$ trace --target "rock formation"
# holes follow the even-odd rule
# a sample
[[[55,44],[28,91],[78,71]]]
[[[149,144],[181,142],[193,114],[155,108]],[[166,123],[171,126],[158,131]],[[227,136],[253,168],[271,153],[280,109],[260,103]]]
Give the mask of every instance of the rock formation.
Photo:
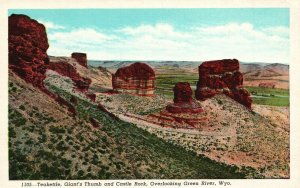
[[[90,122],[94,128],[99,128],[100,126],[99,122],[95,119],[91,117],[89,120],[90,120]]]
[[[49,46],[45,29],[44,25],[41,24],[25,15],[18,15],[12,14],[9,18],[8,31],[9,29],[9,68],[15,73],[22,78],[27,82],[35,86],[43,89],[44,85],[43,81],[45,78],[45,74],[49,61],[48,56],[46,52]]]
[[[132,114],[124,114],[127,116],[149,122],[153,124],[167,128],[172,128],[179,129],[177,128],[187,129],[198,129],[205,125],[206,125],[208,119],[207,115],[198,101],[193,100],[192,95],[193,93],[189,83],[185,82],[179,82],[173,87],[174,95],[174,99],[172,104],[167,105],[167,107],[161,111],[150,114],[145,117],[140,116],[136,116]]]
[[[192,90],[189,83],[185,82],[178,82],[173,89],[174,95],[174,103],[191,103],[192,101]]]
[[[92,81],[88,78],[81,77],[74,67],[70,64],[64,61],[62,61],[54,62],[50,61],[48,68],[59,73],[60,74],[64,76],[70,77],[74,83],[78,90],[79,89],[81,91],[87,91],[91,82]]]
[[[235,59],[223,59],[225,60],[207,61],[202,63],[198,68],[199,72],[199,80],[197,84],[196,95],[197,100],[204,100],[208,98],[212,97],[217,94],[223,93],[237,101],[247,107],[251,109],[252,100],[251,99],[250,94],[246,89],[242,87],[243,85],[243,76],[239,69],[239,61]]]
[[[155,81],[155,73],[153,69],[151,67],[144,63],[135,63],[128,66],[120,68],[119,68],[113,76],[112,79],[113,90],[117,92],[122,92],[135,94],[145,96],[150,96],[154,95]]]
[[[97,98],[96,94],[92,93],[86,93],[86,97],[90,99],[91,101],[95,102],[96,100],[96,96]]]
[[[47,94],[58,102],[58,103],[67,107],[70,113],[74,115],[76,114],[75,108],[68,102],[64,99],[57,95],[49,91],[44,85],[45,74],[47,69],[49,65],[49,60],[48,56],[46,52],[49,46],[46,31],[44,25],[39,23],[36,21],[25,15],[20,15],[12,14],[9,18],[8,22],[9,36],[9,68],[16,74],[27,82],[38,88],[42,91]]]
[[[198,113],[203,112],[203,108],[200,105],[200,104],[192,100],[192,90],[189,83],[185,82],[178,82],[173,89],[174,93],[174,103],[167,106],[167,111],[171,113]]]
[[[77,60],[78,63],[83,66],[87,68],[87,55],[85,53],[81,53],[75,52],[71,54],[71,57]]]

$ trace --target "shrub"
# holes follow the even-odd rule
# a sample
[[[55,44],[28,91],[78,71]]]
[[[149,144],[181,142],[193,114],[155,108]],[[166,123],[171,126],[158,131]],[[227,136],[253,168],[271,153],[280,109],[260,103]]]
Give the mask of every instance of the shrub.
[[[19,108],[20,109],[24,111],[25,110],[25,106],[24,105],[20,105]]]
[[[9,138],[16,138],[16,134],[15,130],[11,127],[9,127]]]
[[[66,132],[65,129],[58,127],[51,126],[49,130],[50,132],[58,134],[64,134]]]

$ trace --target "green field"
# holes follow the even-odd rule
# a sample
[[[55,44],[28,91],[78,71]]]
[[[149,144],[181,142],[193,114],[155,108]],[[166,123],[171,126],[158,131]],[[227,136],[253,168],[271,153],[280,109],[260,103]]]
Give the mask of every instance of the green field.
[[[187,82],[191,84],[191,86],[196,86],[198,79],[198,74],[180,74],[176,73],[178,74],[172,74],[158,75],[156,79],[156,93],[164,95],[168,98],[173,98],[173,88],[177,82]]]
[[[254,104],[268,105],[273,106],[289,106],[289,90],[281,89],[276,89],[256,87],[245,87],[251,94],[252,95],[252,99]]]
[[[262,88],[260,87],[244,87],[251,93],[253,102],[255,104],[257,104],[275,106],[289,106],[289,90],[281,89]],[[197,84],[198,78],[198,74],[190,74],[184,73],[174,72],[174,74],[171,73],[167,74],[161,74],[157,76],[156,81],[156,92],[157,94],[161,94],[165,96],[170,99],[172,99],[174,94],[173,93],[173,88],[177,82],[189,82],[192,86],[196,86]],[[195,90],[195,87],[191,89]]]

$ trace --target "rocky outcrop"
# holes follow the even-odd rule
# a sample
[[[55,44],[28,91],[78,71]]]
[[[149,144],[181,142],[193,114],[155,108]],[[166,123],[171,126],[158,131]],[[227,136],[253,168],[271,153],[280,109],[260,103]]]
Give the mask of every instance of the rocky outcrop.
[[[117,92],[121,92],[135,94],[145,96],[150,96],[154,95],[155,81],[155,73],[153,69],[151,67],[144,63],[134,63],[129,66],[125,67],[119,68],[113,76],[112,78],[112,82],[113,90]]]
[[[43,89],[44,85],[43,81],[45,78],[45,74],[49,61],[48,56],[46,52],[49,46],[47,36],[44,25],[41,24],[25,15],[18,15],[12,14],[9,18],[8,24],[9,36],[9,67],[15,73],[27,82],[35,86]]]
[[[36,21],[25,15],[20,15],[12,14],[9,18],[8,22],[9,36],[9,68],[22,79],[36,87],[57,101],[58,103],[67,107],[70,113],[74,115],[76,114],[75,108],[68,102],[59,96],[49,91],[44,85],[45,73],[49,66],[49,59],[47,53],[46,53],[49,46],[46,31],[44,25],[39,23]]]
[[[247,107],[251,109],[252,100],[251,99],[250,94],[246,89],[242,87],[243,85],[243,76],[239,69],[239,61],[235,59],[223,59],[225,60],[207,61],[202,63],[199,67],[199,80],[197,84],[196,95],[197,100],[204,100],[208,98],[213,97],[214,95],[223,93],[237,101]]]
[[[75,52],[71,54],[71,57],[75,59],[79,64],[87,68],[87,55],[84,53]]]
[[[96,94],[92,93],[86,93],[86,97],[90,99],[91,101],[95,102],[96,100],[96,96],[97,98]]]
[[[198,113],[203,112],[203,109],[200,104],[192,100],[192,90],[189,83],[185,82],[178,82],[173,89],[174,93],[174,102],[173,104],[169,104],[166,108],[168,112],[173,113]]]
[[[173,89],[174,93],[174,103],[188,103],[192,102],[192,90],[189,83],[185,82],[178,82]]]
[[[64,61],[62,61],[54,62],[50,61],[48,68],[64,76],[70,77],[74,83],[78,90],[79,89],[81,91],[87,91],[91,83],[91,80],[88,78],[81,77],[75,68],[70,64]]]
[[[99,128],[100,126],[99,122],[95,119],[93,118],[88,119],[90,120],[90,122],[94,128]]]

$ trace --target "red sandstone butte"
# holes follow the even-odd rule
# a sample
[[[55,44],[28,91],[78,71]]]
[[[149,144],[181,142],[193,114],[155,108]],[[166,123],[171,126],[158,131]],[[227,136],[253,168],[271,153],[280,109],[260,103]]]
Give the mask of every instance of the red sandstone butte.
[[[235,59],[225,59],[223,60],[207,61],[202,63],[198,68],[199,74],[199,79],[197,84],[196,95],[196,99],[201,100],[205,100],[214,96],[217,94],[223,93],[232,98],[238,102],[251,109],[252,100],[251,99],[250,94],[246,89],[242,87],[243,85],[243,76],[239,69],[239,61]]]
[[[192,90],[189,83],[185,82],[178,82],[173,89],[174,93],[174,103],[167,106],[166,108],[168,112],[173,113],[198,113],[203,112],[203,108],[201,107],[199,103],[194,102],[192,98]]]
[[[32,84],[34,87],[44,88],[43,80],[45,79],[45,74],[49,60],[48,56],[46,52],[49,46],[45,29],[44,25],[39,23],[25,15],[20,15],[12,14],[9,18],[8,31],[9,29],[9,68],[15,73],[27,82]]]
[[[87,55],[88,54],[84,53],[75,52],[71,54],[71,57],[75,59],[76,59],[77,62],[81,65],[87,68]]]
[[[185,82],[178,82],[173,89],[174,93],[174,103],[179,103],[184,102],[191,103],[192,101],[192,90],[189,83]]]
[[[69,103],[65,100],[59,96],[49,91],[44,85],[45,74],[47,69],[49,65],[49,60],[48,56],[46,52],[49,46],[46,31],[44,25],[39,23],[36,21],[25,15],[20,15],[12,14],[8,20],[8,25],[9,35],[8,39],[9,45],[9,67],[14,73],[27,82],[38,88],[45,93],[57,101],[59,104],[67,106],[69,111],[74,115],[76,114],[75,108]]]
[[[138,62],[125,67],[119,68],[113,76],[112,78],[112,82],[113,90],[118,92],[135,94],[145,96],[150,96],[154,95],[155,86],[154,81],[155,83],[155,73],[153,69],[149,66],[147,64]]]

